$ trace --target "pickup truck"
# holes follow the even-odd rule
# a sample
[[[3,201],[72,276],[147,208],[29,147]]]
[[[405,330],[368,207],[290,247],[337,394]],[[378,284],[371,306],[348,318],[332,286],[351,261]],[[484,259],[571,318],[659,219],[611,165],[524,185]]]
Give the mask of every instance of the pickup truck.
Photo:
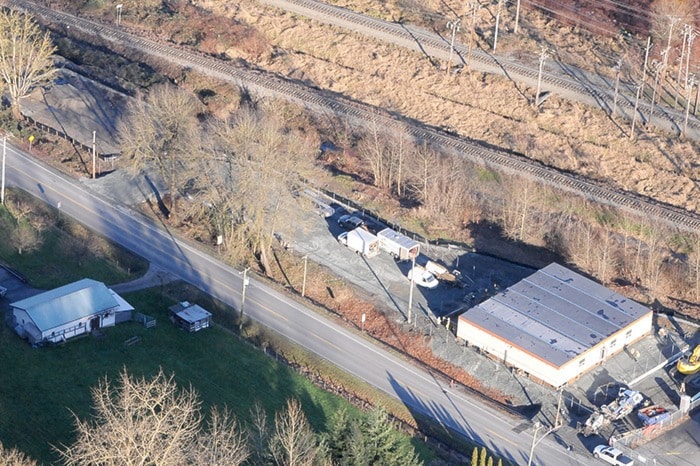
[[[593,452],[593,456],[615,466],[633,466],[634,462],[632,459],[624,455],[623,452],[613,447],[605,445],[597,445]]]

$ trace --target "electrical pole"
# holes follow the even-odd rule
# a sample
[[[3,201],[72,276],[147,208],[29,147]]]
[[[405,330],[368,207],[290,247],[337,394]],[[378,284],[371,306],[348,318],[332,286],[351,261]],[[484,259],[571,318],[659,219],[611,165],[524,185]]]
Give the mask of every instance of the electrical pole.
[[[497,9],[495,26],[494,39],[493,48],[493,52],[496,52],[497,43],[499,28],[500,17],[502,6],[503,0],[498,0],[498,4]]]
[[[640,96],[640,92],[643,86],[643,84],[638,84],[637,87],[634,110],[633,112],[633,116],[630,133],[630,139],[634,139],[635,125],[636,124],[638,105]]]
[[[411,319],[412,306],[413,294],[414,283],[415,271],[415,256],[412,259],[412,265],[410,275],[410,281],[409,298],[407,316],[407,321],[410,325]]]
[[[518,32],[519,23],[520,7],[520,0],[517,0],[516,7],[515,23],[514,30],[514,34],[517,34]]]
[[[542,427],[543,427],[541,423],[539,421],[535,421],[534,427],[535,427],[533,434],[533,435],[529,456],[527,466],[531,466],[535,447],[537,443],[536,441],[537,439],[537,434]]]
[[[305,295],[306,280],[307,270],[308,255],[305,255],[304,258],[303,280],[302,285],[302,289],[301,296],[304,297]]]
[[[613,108],[611,114],[612,117],[614,118],[617,108],[617,103],[619,87],[620,78],[621,70],[622,60],[620,59],[615,67],[616,77],[614,91]]]
[[[687,127],[689,115],[690,105],[692,92],[692,88],[695,84],[695,77],[690,75],[690,79],[686,83],[687,90],[685,118],[683,130],[683,136],[685,137],[687,133]]]
[[[642,96],[644,92],[644,88],[646,80],[646,72],[648,64],[648,59],[651,48],[653,47],[651,43],[651,38],[649,35],[647,42],[647,44],[645,48],[645,56],[643,68],[643,78],[642,80],[640,93]]]
[[[0,204],[4,205],[5,191],[5,173],[6,151],[6,142],[7,138],[5,136],[3,139],[3,148],[1,177],[0,192]]]
[[[91,133],[93,134],[92,145],[92,178],[95,179],[96,177],[96,130]]]
[[[470,11],[471,15],[470,36],[468,51],[468,56],[467,65],[471,70],[471,61],[474,41],[475,29],[476,16],[477,12],[480,8],[480,6],[476,0],[470,0],[468,4]]]
[[[452,65],[452,57],[454,49],[455,38],[456,34],[460,29],[460,20],[458,17],[456,20],[448,22],[447,26],[452,32],[451,39],[450,52],[446,70],[447,75],[449,75],[449,72]]]
[[[688,24],[684,24],[682,35],[683,39],[682,44],[681,54],[679,60],[679,64],[677,72],[676,82],[678,86],[678,92],[675,93],[674,102],[674,107],[678,102],[678,98],[681,91],[680,86],[681,74],[683,69],[683,65],[685,58],[687,42],[689,37],[692,32],[692,27]],[[685,82],[687,83],[687,73]],[[690,53],[689,49],[687,53]]]
[[[247,273],[250,267],[246,267],[243,271],[243,278],[241,303],[240,310],[239,331],[239,333],[243,326],[244,309],[246,294],[246,289],[248,284]]]
[[[664,67],[663,62],[658,62],[654,60],[652,63],[652,67],[656,70],[652,96],[650,111],[650,115],[648,121],[650,124],[652,119],[654,111],[657,91],[658,88],[659,76],[661,72]]]
[[[541,52],[539,60],[539,68],[537,85],[534,103],[535,108],[538,108],[539,104],[539,97],[541,86],[541,80],[543,69],[544,63],[548,56],[548,48],[545,46],[541,46]]]

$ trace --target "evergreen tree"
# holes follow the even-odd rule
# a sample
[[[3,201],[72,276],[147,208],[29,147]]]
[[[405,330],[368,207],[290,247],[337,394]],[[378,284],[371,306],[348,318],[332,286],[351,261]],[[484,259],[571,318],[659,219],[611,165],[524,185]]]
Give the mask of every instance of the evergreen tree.
[[[472,451],[472,453],[471,466],[478,466],[479,452],[477,447],[474,447]]]

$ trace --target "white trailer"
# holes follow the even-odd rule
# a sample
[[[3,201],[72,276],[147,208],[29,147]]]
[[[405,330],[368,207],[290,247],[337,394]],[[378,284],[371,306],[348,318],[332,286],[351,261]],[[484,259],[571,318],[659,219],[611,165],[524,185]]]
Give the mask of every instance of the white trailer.
[[[342,233],[337,237],[339,242],[357,253],[369,258],[379,254],[379,241],[376,236],[360,227],[350,231]]]
[[[420,244],[414,240],[404,235],[389,228],[387,228],[378,232],[377,236],[379,240],[379,247],[399,260],[410,260],[418,256],[420,248]]]

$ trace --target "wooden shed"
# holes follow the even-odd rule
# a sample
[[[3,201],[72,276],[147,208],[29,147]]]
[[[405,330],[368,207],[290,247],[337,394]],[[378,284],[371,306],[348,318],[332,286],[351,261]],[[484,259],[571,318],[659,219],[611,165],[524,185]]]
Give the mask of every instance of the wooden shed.
[[[189,332],[196,332],[202,329],[210,327],[211,321],[211,313],[198,305],[184,301],[169,307],[170,315],[170,320],[181,328]]]

